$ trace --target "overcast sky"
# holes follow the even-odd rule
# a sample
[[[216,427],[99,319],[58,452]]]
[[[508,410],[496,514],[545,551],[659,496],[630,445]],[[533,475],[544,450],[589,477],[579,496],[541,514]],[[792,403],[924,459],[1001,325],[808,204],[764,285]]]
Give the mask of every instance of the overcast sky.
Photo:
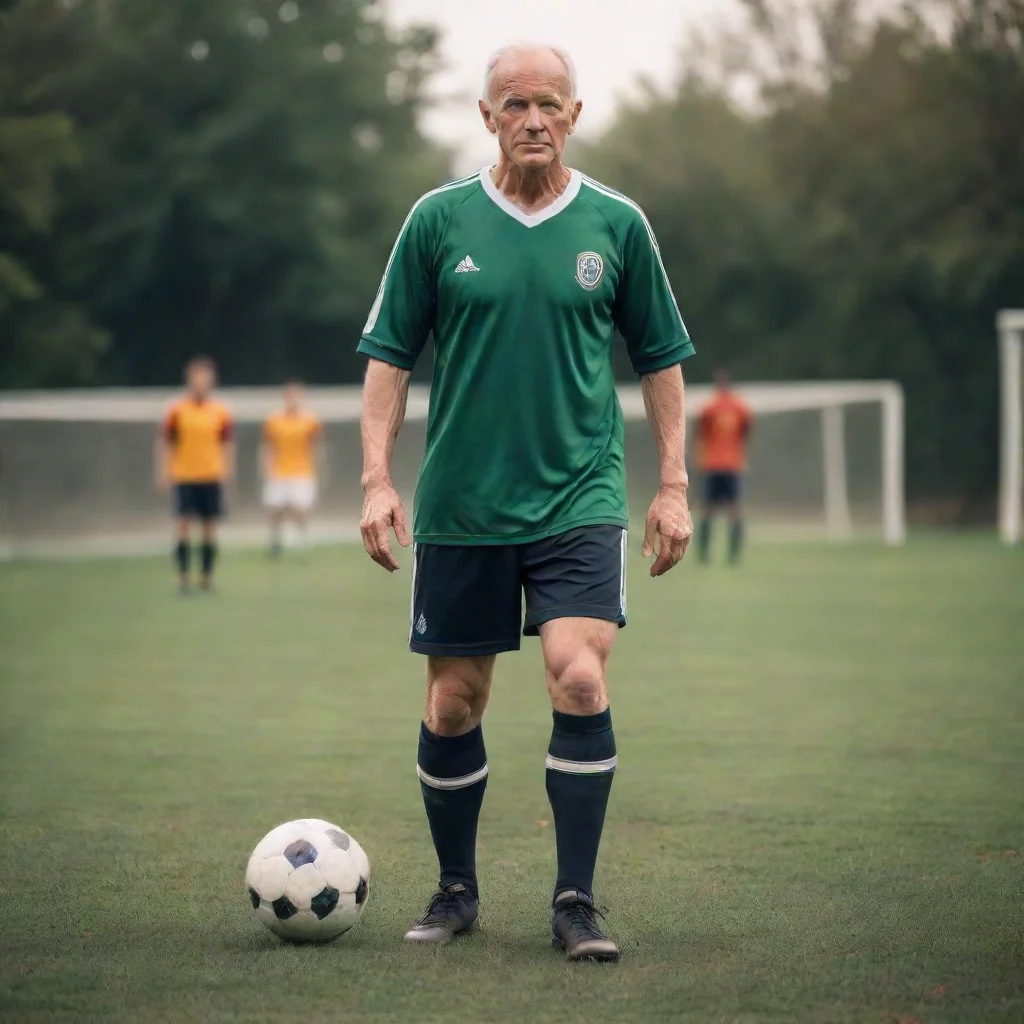
[[[442,50],[447,68],[434,84],[436,93],[457,98],[429,112],[423,126],[432,135],[458,148],[455,172],[466,173],[492,160],[496,147],[480,121],[475,104],[479,93],[482,70],[490,53],[510,40],[531,39],[565,46],[576,62],[584,108],[579,132],[585,137],[605,125],[614,110],[617,97],[628,93],[637,76],[643,72],[660,84],[671,84],[677,69],[677,54],[687,26],[720,21],[736,11],[734,0],[387,0],[392,20],[400,25],[415,21],[432,23],[442,28]]]

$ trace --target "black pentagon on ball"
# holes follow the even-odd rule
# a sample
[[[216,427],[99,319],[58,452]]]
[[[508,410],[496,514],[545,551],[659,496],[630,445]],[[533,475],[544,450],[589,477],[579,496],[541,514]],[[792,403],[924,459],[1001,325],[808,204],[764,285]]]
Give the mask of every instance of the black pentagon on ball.
[[[326,834],[331,840],[334,845],[343,850],[348,850],[350,846],[351,840],[349,836],[343,831],[339,829],[333,828],[327,830]]]
[[[361,876],[355,893],[355,898],[357,906],[361,906],[365,901],[368,895],[368,882],[364,879]]]
[[[282,853],[295,869],[303,865],[313,863],[319,855],[315,847],[305,839],[299,839],[288,845]]]
[[[340,896],[339,891],[333,887],[327,886],[312,898],[310,906],[312,911],[319,920],[326,918],[337,906]]]
[[[271,903],[275,916],[281,921],[287,920],[298,913],[298,909],[287,897],[283,895]]]
[[[248,891],[252,905],[254,909],[259,907],[261,900],[261,898],[255,889],[249,886]]]

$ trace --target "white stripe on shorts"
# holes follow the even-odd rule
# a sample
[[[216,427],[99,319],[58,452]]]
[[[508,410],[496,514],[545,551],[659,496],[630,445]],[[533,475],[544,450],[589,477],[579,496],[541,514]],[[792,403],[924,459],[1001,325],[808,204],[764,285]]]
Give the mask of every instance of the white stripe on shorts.
[[[409,626],[409,642],[412,642],[413,637],[415,610],[416,582],[418,554],[419,550],[419,545],[414,543],[413,547],[412,556],[411,588],[410,597]]]
[[[583,762],[564,760],[548,755],[545,762],[547,768],[564,773],[584,775],[605,773],[613,771],[617,764],[617,756],[603,760],[588,762]]]
[[[627,614],[627,599],[626,590],[627,568],[627,532],[624,528],[621,533],[620,552],[620,613],[625,620]]]
[[[486,762],[481,768],[474,772],[461,777],[447,779],[437,778],[426,773],[417,765],[416,771],[419,778],[425,785],[438,790],[455,790],[468,787],[488,776],[488,767]]]

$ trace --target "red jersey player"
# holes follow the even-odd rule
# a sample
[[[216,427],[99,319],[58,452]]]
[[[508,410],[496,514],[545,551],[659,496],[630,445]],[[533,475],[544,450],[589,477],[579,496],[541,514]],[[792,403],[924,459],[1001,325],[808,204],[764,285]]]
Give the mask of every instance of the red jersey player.
[[[715,372],[716,391],[700,415],[698,433],[698,465],[704,476],[704,498],[697,538],[698,558],[703,562],[707,562],[710,543],[712,519],[716,511],[724,509],[730,517],[729,559],[732,564],[738,561],[743,541],[743,523],[741,497],[743,474],[746,468],[746,451],[752,423],[752,414],[746,403],[731,390],[729,374],[721,368]]]

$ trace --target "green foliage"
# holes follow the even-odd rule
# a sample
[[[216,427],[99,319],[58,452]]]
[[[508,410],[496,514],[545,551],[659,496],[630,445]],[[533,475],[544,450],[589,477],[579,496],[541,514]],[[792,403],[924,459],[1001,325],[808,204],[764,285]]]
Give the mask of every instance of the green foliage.
[[[958,514],[969,515],[994,492],[997,433],[995,312],[1024,302],[1024,9],[1019,0],[976,0],[935,4],[929,10],[953,26],[948,36],[939,35],[918,10],[872,24],[862,22],[850,0],[821,0],[807,25],[794,3],[748,0],[750,34],[728,64],[706,57],[674,93],[623,111],[608,135],[585,154],[588,167],[641,201],[656,225],[668,267],[702,357],[693,370],[705,379],[718,361],[747,378],[898,378],[908,394],[908,471],[911,496],[956,498]],[[733,100],[740,80],[758,84],[758,101],[740,108]],[[814,44],[800,48],[809,26]]]
[[[88,316],[49,315],[45,344],[25,327],[0,359],[4,383],[56,383],[52,362],[65,332],[63,376],[136,384],[174,381],[188,355],[202,349],[218,357],[228,380],[260,383],[298,372],[323,381],[357,375],[354,346],[395,231],[412,198],[445,177],[446,158],[422,139],[415,124],[424,81],[433,66],[435,37],[425,29],[396,34],[383,23],[377,5],[363,0],[303,0],[296,2],[176,0],[154,6],[103,0],[20,1],[6,15],[0,58],[19,90],[5,96],[0,114],[30,115],[42,125],[62,123],[81,157],[76,168],[24,195],[21,185],[35,165],[54,166],[58,160],[40,144],[24,156],[22,179],[0,178],[0,204],[21,203],[26,224],[48,232],[44,246],[27,240],[0,272],[26,298],[35,283],[63,310],[87,309]],[[102,347],[92,322],[111,333],[109,352],[97,362]],[[19,155],[31,148],[12,140]]]

